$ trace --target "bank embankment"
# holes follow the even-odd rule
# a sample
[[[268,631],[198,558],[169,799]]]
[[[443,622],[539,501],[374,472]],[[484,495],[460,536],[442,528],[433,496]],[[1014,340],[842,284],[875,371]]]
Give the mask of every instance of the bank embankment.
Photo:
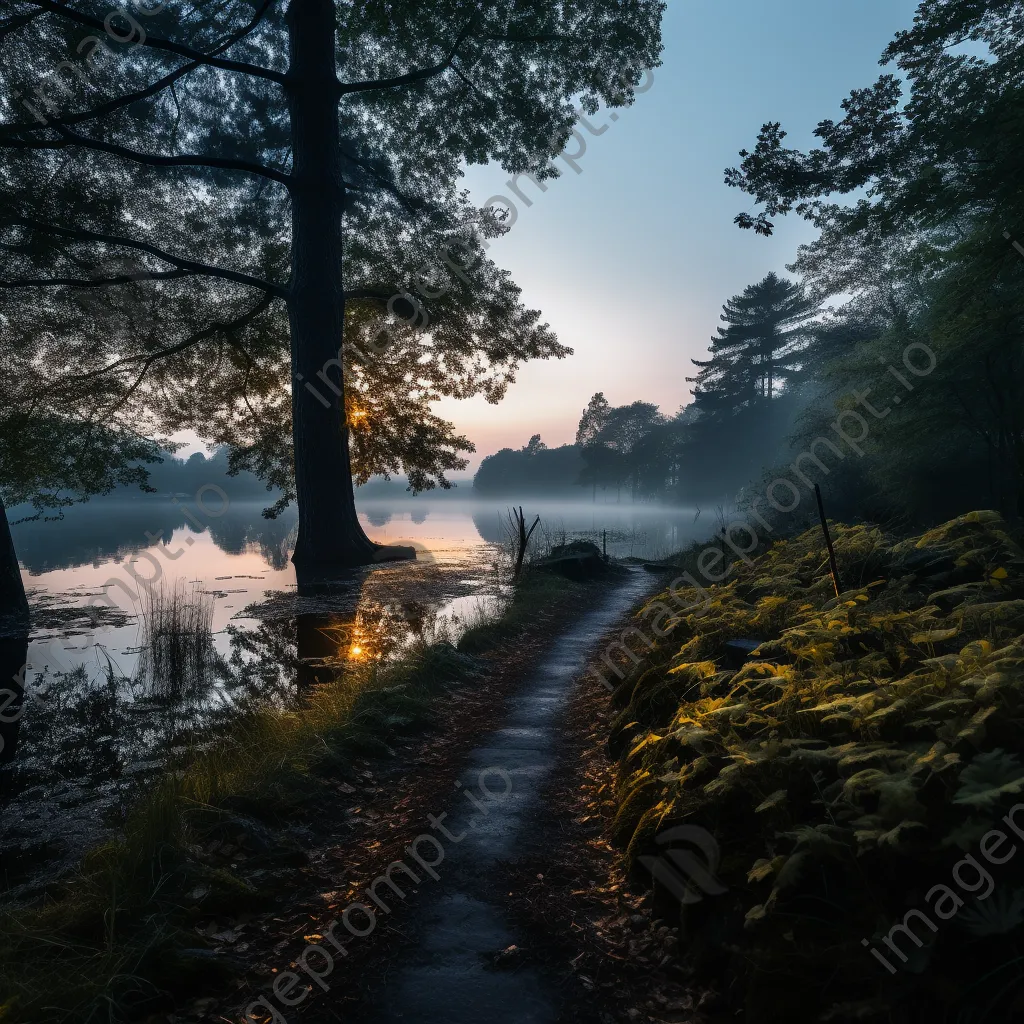
[[[736,562],[724,582],[702,589],[665,590],[645,605],[634,623],[652,642],[622,664],[628,674],[611,699],[606,741],[614,763],[606,839],[624,854],[628,878],[664,926],[679,927],[678,957],[694,985],[712,986],[723,1009],[752,1023],[785,1020],[1010,1020],[1021,1012],[1020,966],[1024,950],[1024,837],[1024,554],[997,513],[977,511],[911,538],[898,539],[867,525],[832,526],[841,592],[836,594],[820,529],[777,543],[757,559]]]
[[[185,756],[132,808],[119,838],[90,851],[78,869],[32,905],[4,908],[0,935],[0,1019],[33,1022],[166,1020],[199,1020],[257,988],[278,969],[279,949],[405,837],[403,829],[419,807],[432,807],[478,736],[500,722],[508,696],[554,637],[619,580],[577,583],[543,573],[527,573],[498,618],[470,629],[458,642],[421,645],[398,663],[354,666],[336,681],[315,687],[298,708],[260,707],[240,718],[227,735]]]

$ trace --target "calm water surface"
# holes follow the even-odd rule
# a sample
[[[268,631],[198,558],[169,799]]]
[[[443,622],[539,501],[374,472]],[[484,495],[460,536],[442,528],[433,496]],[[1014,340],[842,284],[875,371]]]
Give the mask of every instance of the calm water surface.
[[[97,500],[68,510],[62,520],[14,524],[12,531],[33,609],[24,712],[15,729],[8,726],[0,762],[0,874],[15,895],[66,870],[85,848],[117,826],[129,801],[174,752],[212,735],[252,702],[288,703],[325,678],[335,679],[352,663],[393,657],[417,638],[456,640],[466,626],[500,607],[502,547],[507,535],[506,507],[501,503],[427,498],[359,503],[363,529],[377,542],[415,546],[418,559],[357,573],[329,596],[300,593],[289,558],[296,533],[294,509],[276,520],[263,519],[260,501],[225,501],[218,487],[195,496]],[[529,521],[540,514],[539,545],[583,537],[605,544],[611,556],[659,558],[710,532],[693,511],[624,505],[523,504]]]

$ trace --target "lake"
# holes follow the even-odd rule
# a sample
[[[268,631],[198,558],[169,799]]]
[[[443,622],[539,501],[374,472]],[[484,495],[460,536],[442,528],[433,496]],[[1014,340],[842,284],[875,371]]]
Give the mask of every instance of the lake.
[[[254,700],[287,704],[322,679],[336,679],[346,665],[393,657],[418,638],[457,640],[466,625],[489,615],[500,605],[508,523],[505,504],[446,496],[359,502],[361,525],[375,542],[415,546],[418,559],[355,573],[331,596],[300,594],[289,559],[297,527],[294,508],[275,520],[263,519],[261,501],[230,501],[218,486],[191,496],[96,500],[67,510],[61,520],[17,523],[11,528],[34,613],[22,719],[6,733],[0,768],[0,854],[11,891],[55,877],[119,823],[133,795],[175,753],[214,734]],[[524,503],[528,524],[540,514],[535,547],[586,537],[617,557],[660,558],[710,533],[714,523],[692,511],[631,504]]]

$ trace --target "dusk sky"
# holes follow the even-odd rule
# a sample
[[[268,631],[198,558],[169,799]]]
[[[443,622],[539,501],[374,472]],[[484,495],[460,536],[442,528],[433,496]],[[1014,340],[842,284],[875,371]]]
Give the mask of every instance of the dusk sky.
[[[801,243],[813,237],[810,227],[793,217],[779,222],[776,236],[768,240],[733,226],[734,215],[750,206],[748,197],[723,185],[723,170],[738,163],[738,150],[752,147],[763,122],[781,120],[792,145],[806,147],[819,120],[840,118],[839,104],[852,88],[870,85],[881,72],[877,58],[896,31],[913,23],[913,0],[778,0],[774,3],[670,0],[664,23],[665,52],[651,88],[612,123],[605,112],[590,120],[600,137],[589,136],[578,175],[569,169],[542,194],[525,178],[518,184],[534,205],[517,202],[518,220],[509,234],[492,246],[491,253],[522,288],[527,305],[538,310],[575,354],[563,361],[528,363],[500,406],[479,400],[441,402],[437,408],[478,445],[470,467],[501,447],[522,447],[535,432],[551,447],[573,441],[579,414],[593,393],[602,390],[613,405],[647,399],[672,413],[689,400],[690,358],[703,356],[725,300],[773,270],[783,272]],[[474,167],[466,179],[479,205],[499,193],[511,196],[501,169]]]
[[[526,363],[501,404],[491,406],[482,399],[444,400],[434,407],[478,446],[468,468],[474,472],[482,458],[504,447],[522,448],[535,432],[551,447],[573,442],[580,413],[594,392],[602,391],[613,405],[645,399],[672,413],[690,400],[691,357],[704,358],[724,301],[773,270],[782,273],[814,229],[794,216],[777,220],[776,236],[766,239],[733,225],[735,214],[752,208],[749,197],[724,185],[724,169],[739,163],[738,151],[753,146],[762,123],[780,120],[792,146],[812,146],[814,128],[822,119],[840,119],[840,103],[852,89],[869,85],[883,72],[877,59],[896,32],[912,24],[917,0],[777,0],[772,5],[746,0],[725,4],[717,0],[670,0],[663,24],[664,55],[650,88],[612,122],[607,111],[589,119],[598,136],[582,131],[587,145],[577,173],[558,160],[564,173],[542,193],[525,177],[517,183],[533,206],[518,199],[507,186],[509,175],[496,166],[470,168],[465,180],[477,205],[504,195],[516,202],[518,219],[508,235],[492,244],[490,254],[522,288],[525,300],[575,353],[564,360]],[[182,432],[183,456],[205,449],[192,434]]]

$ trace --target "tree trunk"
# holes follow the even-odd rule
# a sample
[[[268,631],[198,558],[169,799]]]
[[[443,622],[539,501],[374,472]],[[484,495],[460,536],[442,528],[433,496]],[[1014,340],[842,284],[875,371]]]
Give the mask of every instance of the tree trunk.
[[[29,608],[3,501],[0,497],[0,766],[13,759],[17,743],[24,693],[23,689],[29,632]],[[0,795],[5,787],[4,776],[0,776]]]
[[[29,609],[21,574],[2,498],[0,498],[0,637],[27,634],[29,627]],[[1,679],[0,685],[4,685]]]
[[[346,203],[341,160],[338,115],[339,85],[335,68],[335,0],[292,0],[288,12],[290,58],[288,95],[293,153],[291,294],[288,300],[293,374],[292,399],[295,474],[298,511],[298,534],[293,560],[298,568],[320,574],[373,562],[379,548],[362,531],[355,508],[344,401],[344,381],[341,361],[344,315],[342,220]],[[321,397],[306,388],[309,383]]]
[[[8,635],[0,635],[0,768],[13,761],[17,748],[25,700],[24,682],[27,669],[28,633],[27,629],[22,632]],[[0,772],[0,798],[6,797],[9,778],[6,773]]]

